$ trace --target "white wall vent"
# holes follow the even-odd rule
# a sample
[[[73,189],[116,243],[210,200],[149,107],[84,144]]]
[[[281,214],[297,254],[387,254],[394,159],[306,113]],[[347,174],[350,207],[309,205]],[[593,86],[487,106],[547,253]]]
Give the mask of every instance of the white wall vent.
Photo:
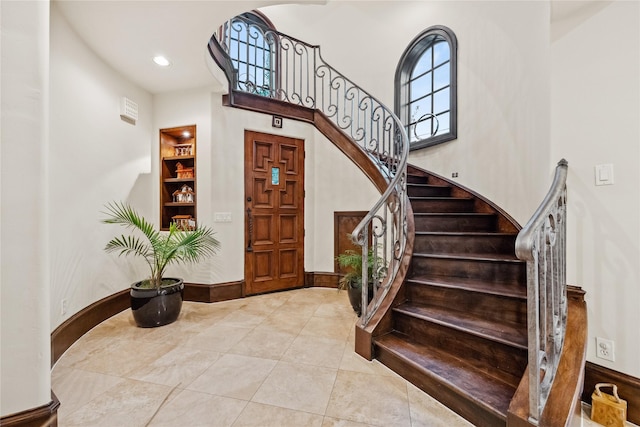
[[[131,100],[126,97],[122,97],[120,104],[120,114],[121,118],[124,118],[134,122],[138,119],[138,104]]]

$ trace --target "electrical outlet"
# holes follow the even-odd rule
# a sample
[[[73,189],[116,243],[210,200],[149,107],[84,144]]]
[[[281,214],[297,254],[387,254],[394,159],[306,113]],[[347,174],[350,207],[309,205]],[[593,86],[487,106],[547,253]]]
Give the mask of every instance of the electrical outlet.
[[[67,311],[67,299],[62,299],[61,302],[61,315],[66,315]]]
[[[600,337],[596,337],[596,357],[606,360],[615,361],[614,348],[614,341],[606,339]]]

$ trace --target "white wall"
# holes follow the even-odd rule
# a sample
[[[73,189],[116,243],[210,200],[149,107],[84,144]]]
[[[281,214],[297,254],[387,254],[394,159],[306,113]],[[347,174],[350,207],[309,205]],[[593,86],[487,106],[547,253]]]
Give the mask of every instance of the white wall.
[[[552,46],[552,104],[552,157],[565,157],[569,162],[568,191],[568,281],[585,288],[589,315],[589,335],[588,361],[635,376],[640,377],[640,271],[640,21],[640,2],[617,1],[610,5],[594,3],[569,20],[554,23],[554,34],[558,35]],[[615,362],[609,362],[595,357],[595,336],[615,340]],[[611,186],[594,186],[594,165],[613,163],[615,184]]]
[[[79,39],[59,12],[54,1],[51,12],[51,83],[49,166],[50,205],[49,209],[51,273],[51,324],[53,329],[72,315],[93,302],[126,288],[146,272],[145,265],[134,263],[127,259],[105,254],[102,249],[112,236],[122,232],[118,226],[100,224],[104,204],[113,201],[127,201],[147,217],[153,213],[156,199],[151,192],[151,183],[157,181],[157,175],[151,175],[151,146],[157,141],[156,133],[152,131],[152,99],[150,94],[140,89],[123,78],[106,64]],[[139,118],[135,126],[122,120],[119,114],[119,101],[124,95],[139,104]],[[67,304],[66,314],[62,313],[62,300]]]
[[[393,87],[395,70],[401,54],[414,37],[432,25],[445,25],[453,30],[458,40],[458,138],[454,141],[412,153],[410,162],[449,177],[454,171],[459,173],[459,182],[494,201],[522,223],[526,222],[544,196],[550,181],[549,173],[557,160],[549,158],[549,2],[432,1],[394,2],[390,1],[372,2],[334,1],[322,6],[270,6],[262,9],[280,31],[321,47],[323,59],[389,106],[393,107]],[[529,194],[530,198],[522,200],[520,194]]]
[[[198,221],[213,227],[221,244],[221,250],[214,258],[193,268],[174,269],[187,280],[198,283],[220,283],[244,279],[244,217],[244,130],[248,130],[276,134],[305,140],[306,153],[305,166],[305,230],[305,271],[333,271],[333,212],[337,210],[366,210],[373,205],[379,196],[372,184],[346,157],[311,125],[284,118],[282,129],[271,127],[271,116],[222,106],[221,94],[204,89],[163,94],[154,96],[155,128],[172,127],[196,123],[197,127],[197,191]],[[216,212],[230,212],[232,217],[232,222],[214,222]],[[157,160],[153,169],[158,171]],[[155,147],[154,159],[158,157]]]
[[[0,285],[1,289],[0,322],[1,329],[0,374],[0,417],[47,404],[51,400],[50,391],[49,296],[48,277],[49,257],[47,249],[47,201],[46,164],[48,119],[47,112],[49,92],[48,80],[49,42],[49,2],[1,2],[0,9],[2,34],[1,39],[2,66],[1,81],[2,101],[0,157],[1,161],[0,210]]]
[[[152,96],[124,79],[106,64],[79,39],[59,12],[54,2],[51,17],[51,141],[49,153],[50,212],[51,236],[51,329],[90,304],[123,289],[147,274],[146,265],[131,259],[105,254],[102,249],[108,240],[121,231],[117,226],[100,224],[104,204],[112,200],[128,202],[154,223],[159,223],[159,129],[192,124],[197,125],[198,220],[214,227],[222,246],[217,256],[195,267],[173,268],[173,272],[194,283],[217,283],[240,280],[244,278],[244,186],[243,151],[244,129],[268,132],[304,139],[307,152],[306,165],[306,247],[305,268],[309,271],[333,271],[333,210],[367,210],[377,198],[377,192],[358,169],[352,167],[340,152],[310,125],[286,119],[282,129],[271,128],[271,116],[221,106],[221,93],[213,93],[209,87]],[[119,118],[119,99],[125,95],[139,104],[139,120],[135,126]],[[232,223],[214,223],[215,212],[232,212]],[[62,314],[63,300],[66,304],[66,313]],[[333,194],[336,187],[342,191]]]

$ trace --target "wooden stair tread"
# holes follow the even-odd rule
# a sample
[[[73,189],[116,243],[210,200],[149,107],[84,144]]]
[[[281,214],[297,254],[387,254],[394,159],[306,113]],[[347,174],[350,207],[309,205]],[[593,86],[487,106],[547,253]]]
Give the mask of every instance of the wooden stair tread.
[[[501,262],[513,264],[526,264],[526,262],[518,259],[514,254],[477,253],[450,253],[446,254],[424,253],[414,253],[413,256],[418,257],[439,259],[452,260],[476,261],[493,262]]]
[[[475,405],[481,406],[485,410],[506,421],[506,415],[510,401],[515,392],[515,387],[504,382],[497,378],[457,357],[433,347],[409,341],[403,335],[396,333],[390,333],[376,339],[377,346],[401,359],[413,369],[445,386],[464,398],[472,400]]]
[[[482,318],[468,312],[459,311],[449,307],[445,308],[410,302],[406,302],[393,309],[395,313],[401,313],[406,315],[415,317],[455,329],[490,340],[498,342],[520,349],[527,350],[527,342],[526,325],[522,325],[505,322],[498,323],[489,319]]]
[[[418,212],[413,215],[419,217],[421,216],[430,217],[436,216],[449,217],[461,217],[459,216],[466,217],[493,217],[497,216],[493,213],[475,212]]]
[[[415,235],[421,235],[444,236],[467,236],[476,237],[493,236],[510,237],[517,236],[519,233],[504,233],[480,231],[468,231],[470,232],[462,231],[461,232],[455,231],[415,231]]]
[[[453,201],[451,200],[460,201],[473,201],[474,199],[470,197],[464,197],[442,196],[412,196],[408,198],[412,201],[419,201],[423,200],[432,201]]]
[[[447,188],[451,188],[451,186],[445,185],[430,184],[424,183],[417,183],[407,182],[407,186],[418,187],[436,188],[440,188],[442,189]]]
[[[470,278],[443,276],[416,275],[407,279],[407,282],[423,284],[433,286],[460,289],[465,291],[482,293],[526,300],[526,287],[519,283],[489,282],[482,280]]]

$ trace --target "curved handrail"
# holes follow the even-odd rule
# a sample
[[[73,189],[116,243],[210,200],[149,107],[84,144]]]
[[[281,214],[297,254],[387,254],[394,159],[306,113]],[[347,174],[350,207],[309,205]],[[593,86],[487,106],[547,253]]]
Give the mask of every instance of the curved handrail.
[[[566,188],[566,181],[568,170],[568,161],[562,158],[557,165],[553,181],[549,191],[526,225],[522,229],[518,235],[515,246],[516,255],[520,260],[529,261],[533,261],[534,258],[533,251],[535,247],[534,242],[535,235],[546,220],[545,213],[552,210]]]
[[[378,201],[352,233],[352,240],[363,248],[363,283],[367,283],[369,247],[377,249],[373,269],[374,295],[369,305],[368,286],[363,286],[361,323],[366,325],[384,297],[399,270],[401,258],[406,248],[407,229],[406,208],[408,201],[406,187],[406,171],[409,148],[409,140],[404,127],[399,119],[390,109],[327,63],[322,57],[319,46],[312,45],[242,17],[236,16],[222,26],[218,34],[213,36],[209,44],[210,54],[226,74],[229,84],[229,97],[232,104],[234,91],[252,93],[320,111],[365,152],[388,182],[388,186]],[[252,58],[256,63],[239,58]],[[236,59],[231,59],[232,50]]]
[[[557,371],[566,331],[567,312],[566,257],[566,183],[568,162],[564,158],[558,162],[550,190],[532,217],[518,235],[515,245],[517,257],[527,263],[528,360],[529,386],[529,421],[537,426],[543,411]]]

